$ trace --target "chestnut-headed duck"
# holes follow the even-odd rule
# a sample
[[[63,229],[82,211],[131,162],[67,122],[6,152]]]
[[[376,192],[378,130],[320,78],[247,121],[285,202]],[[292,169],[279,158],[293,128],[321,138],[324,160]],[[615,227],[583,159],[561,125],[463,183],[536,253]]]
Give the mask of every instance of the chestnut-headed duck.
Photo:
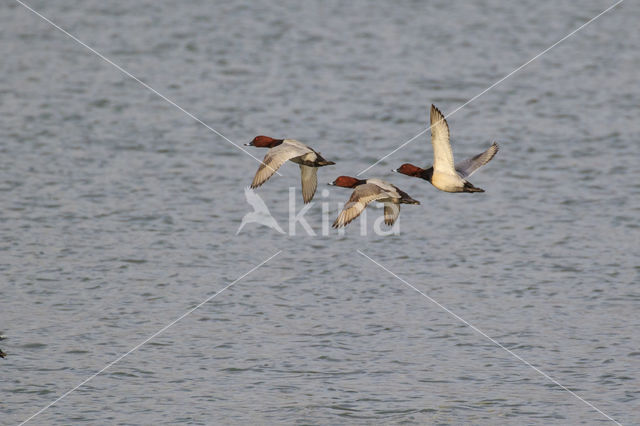
[[[384,202],[384,219],[386,225],[392,226],[400,214],[400,204],[420,204],[420,202],[411,198],[409,195],[393,185],[380,179],[374,178],[363,180],[347,176],[340,176],[333,182],[329,184],[347,188],[355,188],[349,200],[333,224],[334,228],[344,227],[361,214],[368,204],[373,201]]]
[[[465,179],[470,176],[478,169],[489,162],[496,154],[500,148],[495,142],[485,151],[475,156],[458,163],[454,164],[453,154],[451,149],[449,127],[443,115],[433,104],[430,111],[431,134],[434,156],[433,166],[425,169],[407,163],[392,171],[411,176],[425,179],[438,189],[447,192],[485,192],[480,188],[476,187]]]
[[[263,160],[256,173],[251,185],[252,189],[259,187],[265,182],[288,160],[300,165],[302,185],[302,192],[304,203],[309,203],[314,196],[317,186],[317,168],[319,167],[336,164],[335,163],[324,159],[320,154],[301,142],[290,139],[276,139],[265,136],[256,136],[251,142],[244,145],[259,147],[270,148]]]

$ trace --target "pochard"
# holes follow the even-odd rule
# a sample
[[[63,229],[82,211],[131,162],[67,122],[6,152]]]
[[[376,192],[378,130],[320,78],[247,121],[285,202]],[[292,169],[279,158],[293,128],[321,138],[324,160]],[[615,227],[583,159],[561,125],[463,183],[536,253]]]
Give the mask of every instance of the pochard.
[[[331,185],[349,188],[355,188],[349,200],[333,224],[334,228],[344,227],[360,215],[369,203],[376,201],[384,203],[384,223],[390,226],[394,224],[400,213],[400,204],[420,204],[420,202],[410,197],[409,195],[393,185],[380,179],[372,178],[364,180],[346,176],[339,176]]]
[[[259,147],[270,148],[263,160],[256,173],[251,185],[252,189],[259,187],[265,182],[288,160],[300,165],[301,172],[302,190],[303,199],[304,203],[309,203],[312,199],[315,193],[317,186],[317,168],[319,167],[336,164],[335,163],[324,159],[320,154],[301,142],[290,139],[276,139],[266,136],[256,136],[251,142],[244,145]]]
[[[453,154],[451,149],[449,127],[443,115],[433,104],[430,111],[431,134],[434,156],[433,166],[427,169],[423,169],[412,164],[407,163],[392,171],[411,176],[421,178],[428,181],[438,189],[447,192],[484,192],[484,190],[475,186],[466,180],[470,176],[481,167],[486,164],[495,156],[499,149],[498,145],[494,142],[487,150],[475,156],[458,163],[454,164]]]

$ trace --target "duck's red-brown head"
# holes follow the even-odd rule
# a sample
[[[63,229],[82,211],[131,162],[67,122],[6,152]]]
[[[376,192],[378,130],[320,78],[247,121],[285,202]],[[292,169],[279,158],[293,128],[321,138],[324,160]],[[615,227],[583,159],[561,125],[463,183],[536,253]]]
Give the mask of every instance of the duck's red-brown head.
[[[340,176],[334,181],[328,185],[341,186],[339,187],[353,188],[358,185],[362,184],[366,182],[365,180],[361,180],[353,177],[345,176]]]
[[[396,169],[392,171],[396,172],[410,176],[419,176],[423,169],[408,163],[406,163],[402,165],[397,169]]]
[[[244,145],[248,146],[263,147],[272,148],[282,143],[284,139],[276,139],[266,136],[261,135],[255,137],[250,143]]]

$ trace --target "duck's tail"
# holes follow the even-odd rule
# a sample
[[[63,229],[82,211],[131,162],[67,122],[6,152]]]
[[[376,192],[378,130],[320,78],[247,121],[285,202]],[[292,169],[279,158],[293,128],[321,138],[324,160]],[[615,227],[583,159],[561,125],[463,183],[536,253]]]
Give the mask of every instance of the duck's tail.
[[[335,165],[335,162],[329,161],[323,158],[320,154],[321,153],[316,153],[317,157],[316,161],[315,162],[316,167],[326,166],[331,165]]]
[[[405,204],[414,204],[419,205],[420,203],[419,201],[414,199],[406,193],[402,191],[398,190],[401,196],[400,201],[400,203]]]
[[[464,188],[463,192],[467,192],[471,193],[476,192],[486,192],[482,189],[474,186],[474,185],[467,181],[466,180],[464,184]]]

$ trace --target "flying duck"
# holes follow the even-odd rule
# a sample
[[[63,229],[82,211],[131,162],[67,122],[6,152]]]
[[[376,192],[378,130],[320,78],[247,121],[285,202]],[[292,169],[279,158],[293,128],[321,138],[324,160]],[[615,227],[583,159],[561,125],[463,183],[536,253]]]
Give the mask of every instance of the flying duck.
[[[355,188],[349,200],[333,224],[333,228],[337,228],[344,227],[361,214],[368,204],[373,201],[384,202],[384,218],[385,224],[392,226],[400,214],[400,204],[420,204],[420,202],[411,198],[409,195],[393,185],[380,179],[374,178],[363,180],[347,176],[340,176],[333,182],[329,184],[332,185],[349,188]]]
[[[252,141],[244,146],[265,147],[269,149],[257,171],[250,187],[254,189],[260,186],[265,182],[288,160],[300,165],[302,185],[302,192],[304,203],[309,203],[312,199],[315,193],[317,186],[317,168],[319,167],[336,164],[335,163],[324,159],[320,154],[301,142],[290,139],[276,139],[265,136],[256,136]]]
[[[443,115],[433,104],[430,111],[431,134],[434,156],[433,166],[425,169],[407,163],[392,171],[424,179],[428,181],[438,189],[447,192],[484,192],[484,190],[475,186],[466,180],[478,169],[489,162],[496,154],[500,148],[495,142],[485,151],[475,156],[458,163],[454,164],[453,154],[451,149],[449,127]]]

